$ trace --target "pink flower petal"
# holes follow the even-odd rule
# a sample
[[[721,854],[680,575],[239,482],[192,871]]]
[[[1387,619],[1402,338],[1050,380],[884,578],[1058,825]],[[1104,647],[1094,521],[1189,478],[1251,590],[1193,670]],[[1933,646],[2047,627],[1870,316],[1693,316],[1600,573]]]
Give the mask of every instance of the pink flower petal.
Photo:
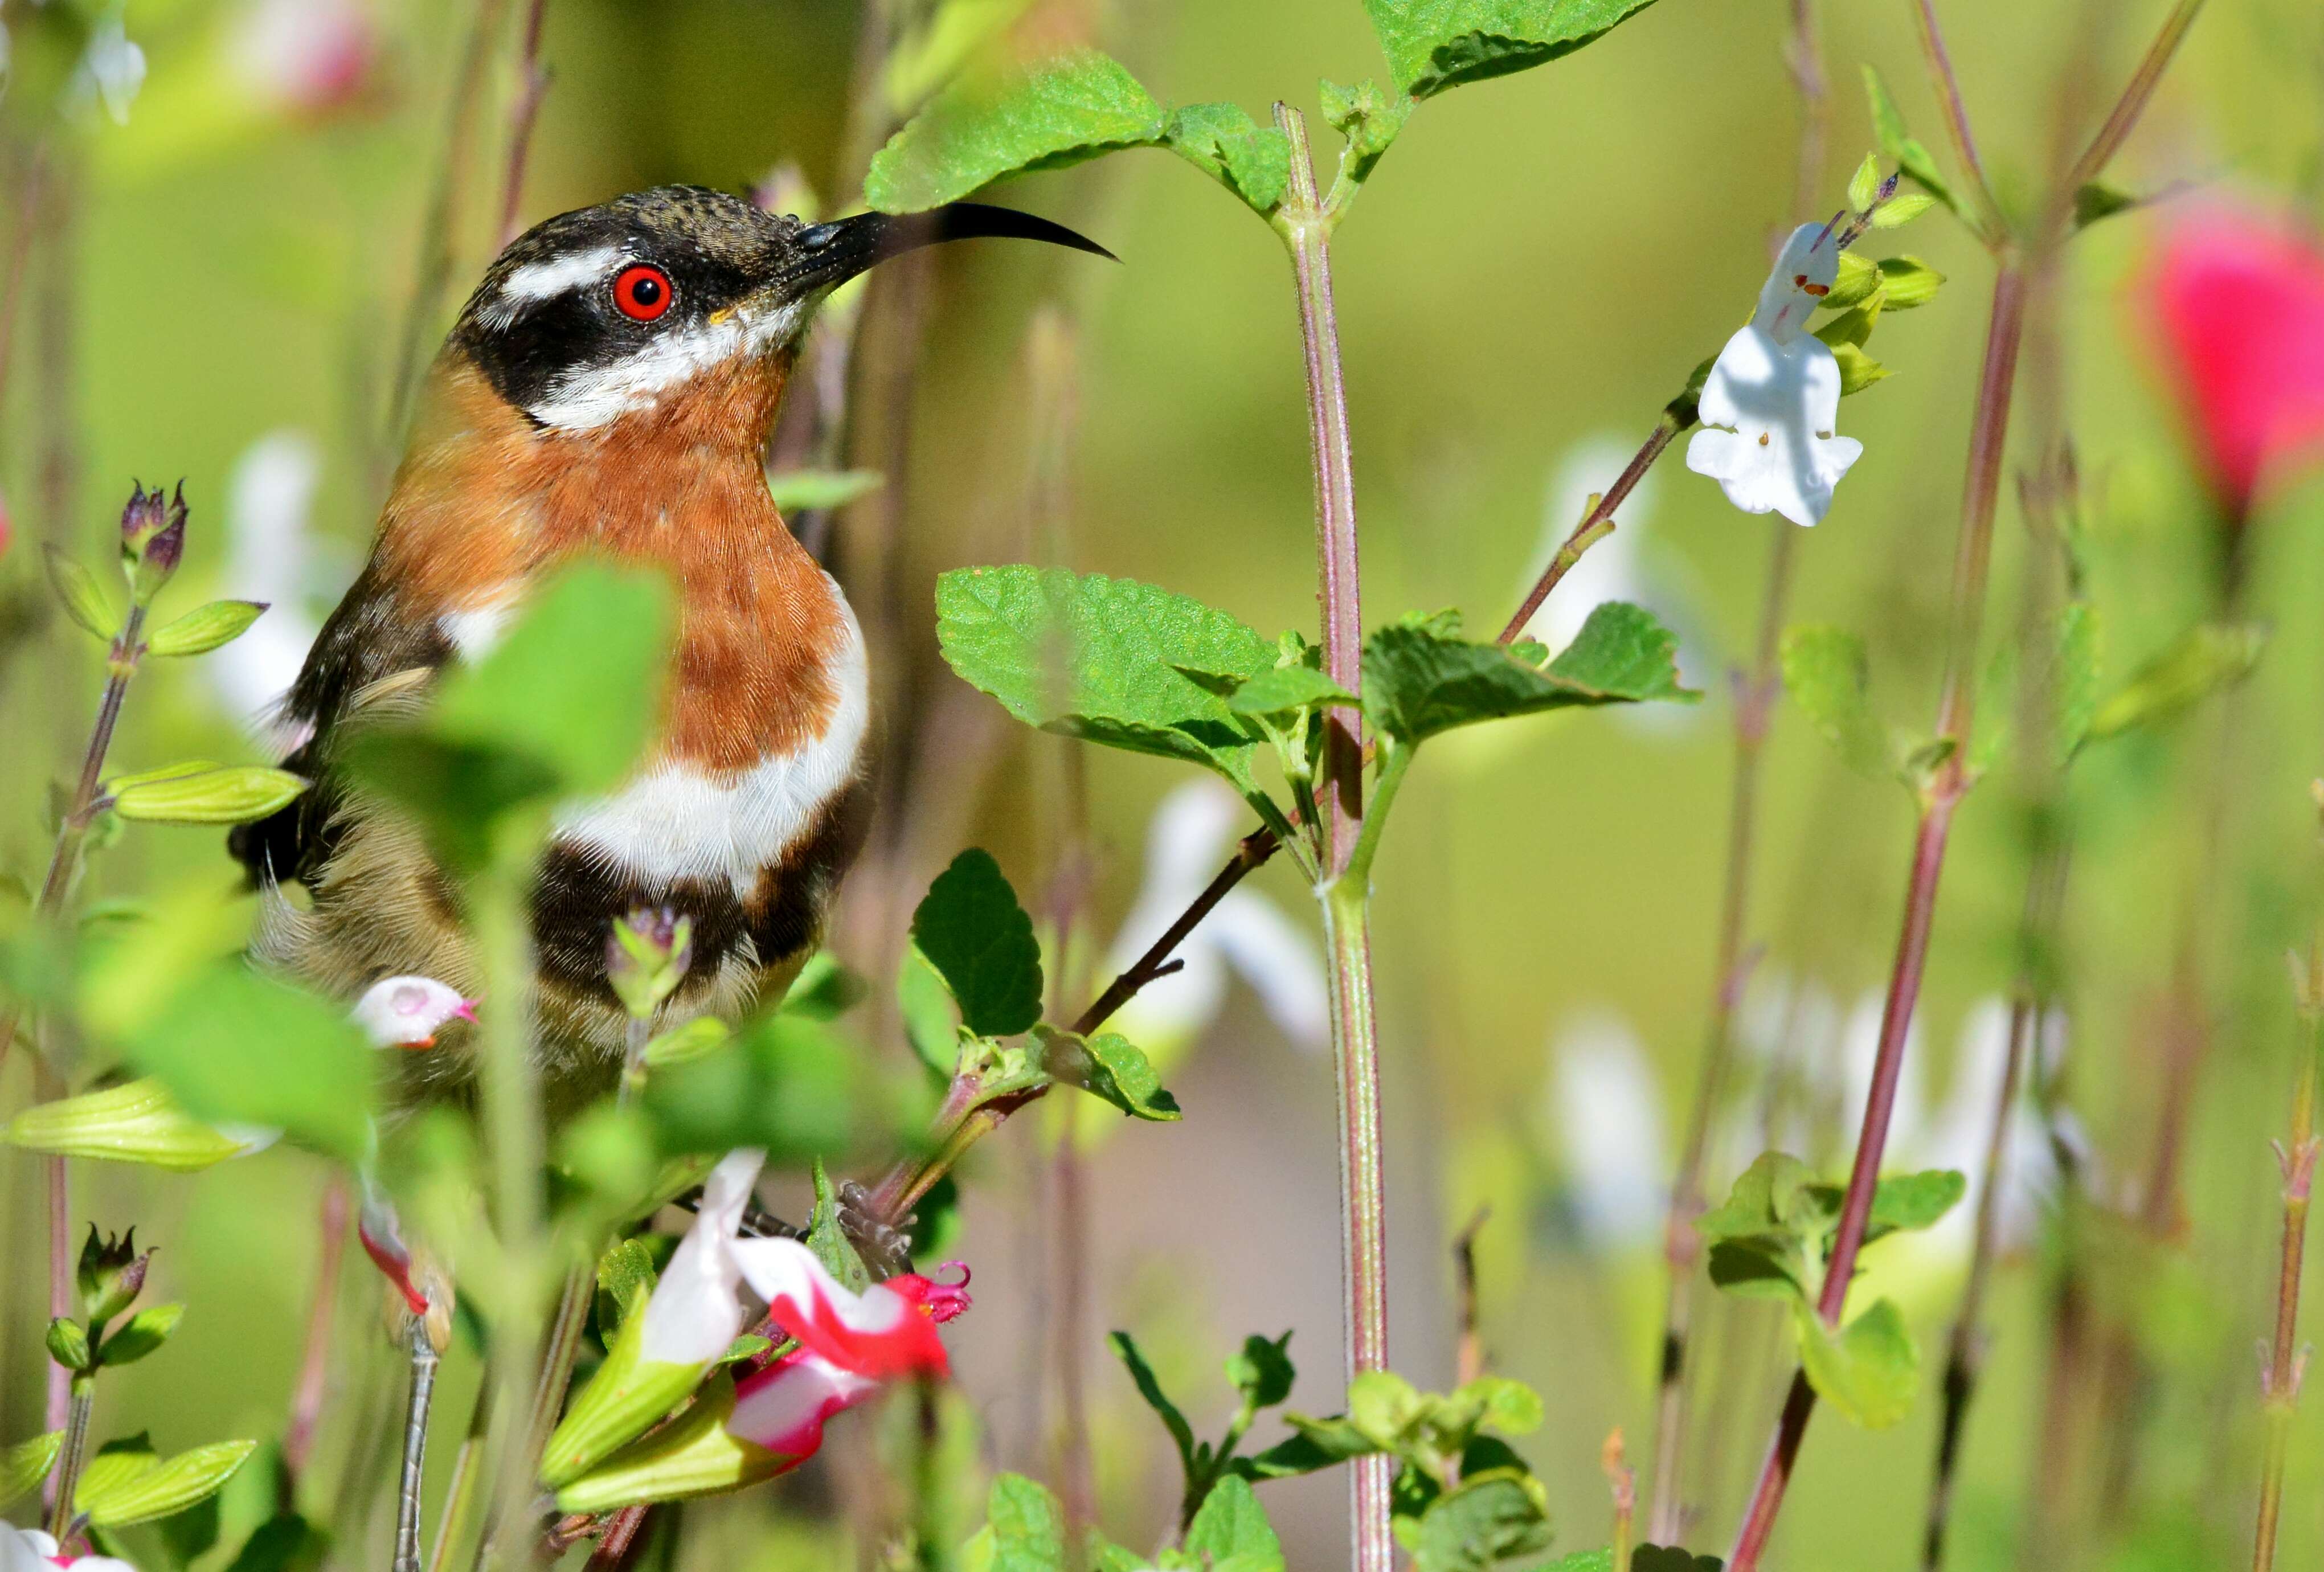
[[[835,1414],[863,1402],[881,1387],[878,1380],[851,1372],[803,1348],[797,1348],[737,1384],[735,1408],[725,1423],[728,1432],[787,1459],[785,1471],[813,1456],[820,1448],[825,1422]]]
[[[733,1249],[745,1280],[769,1303],[770,1314],[805,1349],[853,1374],[881,1380],[921,1371],[941,1375],[948,1372],[948,1362],[932,1315],[908,1292],[877,1283],[859,1295],[840,1285],[805,1245],[790,1239],[737,1240]],[[918,1281],[930,1292],[946,1292],[923,1279]]]

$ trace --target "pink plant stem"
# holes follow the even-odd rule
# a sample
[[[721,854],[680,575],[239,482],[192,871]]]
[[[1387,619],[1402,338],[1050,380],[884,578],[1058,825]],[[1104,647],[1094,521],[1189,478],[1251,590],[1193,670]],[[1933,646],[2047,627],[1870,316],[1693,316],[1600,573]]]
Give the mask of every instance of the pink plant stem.
[[[520,213],[530,145],[549,78],[540,62],[540,47],[548,0],[530,0],[519,66],[520,82],[517,98],[512,107],[510,144],[502,204],[499,243],[503,248],[520,234]]]
[[[2283,1218],[2273,1338],[2261,1384],[2266,1434],[2262,1485],[2255,1531],[2253,1572],[2269,1572],[2273,1565],[2291,1435],[2308,1355],[2296,1345],[2307,1219],[2319,1143],[2315,1133],[2319,1054],[2324,1051],[2324,939],[2311,948],[2300,977],[2300,1004],[2307,1040],[2301,1043],[2289,1139],[2274,1148],[2282,1176]]]
[[[351,1212],[348,1187],[343,1179],[334,1178],[327,1187],[320,1210],[320,1250],[304,1349],[283,1444],[284,1468],[293,1484],[305,1470],[327,1391],[338,1286]]]

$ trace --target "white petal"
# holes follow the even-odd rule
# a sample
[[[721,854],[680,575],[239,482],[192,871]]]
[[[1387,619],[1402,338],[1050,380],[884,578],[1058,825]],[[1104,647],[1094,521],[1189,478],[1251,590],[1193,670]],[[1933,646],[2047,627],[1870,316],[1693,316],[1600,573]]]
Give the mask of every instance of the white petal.
[[[801,1353],[750,1377],[740,1384],[734,1408],[724,1425],[727,1432],[786,1457],[803,1458],[819,1448],[824,1423],[834,1414],[859,1403],[877,1391],[881,1382],[848,1371],[815,1355]]]
[[[647,1359],[678,1365],[704,1364],[722,1355],[743,1328],[743,1314],[737,1293],[742,1270],[736,1255],[736,1231],[765,1155],[760,1150],[742,1148],[722,1160],[706,1182],[695,1220],[673,1255],[642,1314],[641,1353]]]
[[[457,990],[433,978],[412,975],[383,979],[365,990],[352,1009],[353,1017],[376,1047],[427,1045],[439,1027],[455,1017],[472,1018],[472,1007]]]
[[[1838,235],[1830,225],[1806,224],[1795,228],[1785,243],[1766,282],[1751,323],[1783,344],[1796,339],[1838,277]]]
[[[1699,408],[1705,428],[1690,440],[1688,467],[1719,480],[1733,504],[1748,512],[1777,511],[1803,527],[1814,524],[1828,511],[1835,485],[1863,452],[1859,441],[1832,435],[1840,395],[1840,372],[1831,348],[1811,336],[1783,344],[1757,327],[1747,326],[1729,338],[1706,382]]]
[[[1256,991],[1272,1020],[1296,1045],[1311,1050],[1321,1049],[1329,1040],[1329,993],[1318,945],[1263,896],[1240,888],[1222,898],[1202,925],[1225,960]]]
[[[1620,1015],[1600,1010],[1574,1016],[1560,1028],[1553,1048],[1552,1119],[1558,1132],[1583,1232],[1594,1248],[1613,1251],[1649,1243],[1664,1227],[1668,1201],[1669,1174],[1660,1086],[1633,1029]]]

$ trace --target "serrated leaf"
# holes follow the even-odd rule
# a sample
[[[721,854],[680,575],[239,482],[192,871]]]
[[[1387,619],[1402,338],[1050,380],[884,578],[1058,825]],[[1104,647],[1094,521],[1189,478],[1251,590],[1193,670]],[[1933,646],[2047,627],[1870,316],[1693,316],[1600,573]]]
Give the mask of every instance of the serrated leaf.
[[[1935,298],[1946,277],[1916,257],[1902,255],[1881,260],[1877,266],[1882,278],[1883,309],[1904,310],[1922,306]]]
[[[1176,1121],[1183,1116],[1172,1095],[1161,1088],[1155,1071],[1143,1053],[1119,1034],[1105,1032],[1089,1039],[1046,1026],[1035,1027],[1043,1071],[1056,1080],[1081,1088],[1133,1117],[1152,1121]]]
[[[1286,1349],[1293,1333],[1288,1331],[1273,1340],[1256,1335],[1247,1337],[1240,1351],[1228,1359],[1225,1371],[1229,1381],[1256,1410],[1279,1405],[1289,1398],[1297,1374]]]
[[[1876,1430],[1893,1427],[1908,1413],[1918,1389],[1918,1356],[1896,1305],[1884,1298],[1835,1333],[1804,1305],[1794,1314],[1804,1371],[1818,1394],[1858,1426]]]
[[[1927,148],[1907,133],[1903,118],[1877,69],[1868,63],[1863,67],[1863,76],[1876,135],[1882,150],[1904,175],[1966,221],[1969,218],[1966,209],[1942,177]]]
[[[1157,1378],[1130,1332],[1116,1330],[1109,1334],[1108,1342],[1124,1365],[1141,1398],[1160,1420],[1172,1438],[1185,1468],[1191,1476],[1195,1467],[1195,1441],[1191,1426],[1181,1411],[1162,1391]]]
[[[865,182],[866,201],[874,208],[891,213],[919,211],[955,200],[998,179],[1038,170],[1063,168],[1120,149],[1157,143],[1165,134],[1163,109],[1122,66],[1102,52],[1075,51],[1027,68],[961,78],[895,134],[872,160]]]
[[[70,620],[101,642],[110,644],[122,625],[124,612],[89,569],[51,545],[43,547],[44,562],[52,590]]]
[[[97,1352],[98,1361],[108,1368],[134,1363],[159,1349],[172,1333],[187,1309],[183,1303],[172,1302],[152,1306],[139,1310],[105,1338]]]
[[[1869,778],[1889,778],[1898,764],[1887,730],[1872,711],[1868,694],[1868,665],[1862,639],[1850,633],[1831,626],[1811,625],[1787,630],[1782,643],[1782,666],[1786,690],[1818,731],[1850,769]]]
[[[872,470],[796,470],[770,473],[766,479],[770,493],[779,510],[787,516],[799,511],[825,510],[844,507],[883,487],[885,475]]]
[[[1701,694],[1680,686],[1675,664],[1676,639],[1641,607],[1611,601],[1595,608],[1570,646],[1545,667],[1536,667],[1498,645],[1456,638],[1457,621],[1430,626],[1409,622],[1380,629],[1367,640],[1362,666],[1365,710],[1379,729],[1407,746],[1462,725],[1573,706],[1668,699],[1694,703]]]
[[[938,633],[945,657],[959,676],[1029,724],[1065,735],[1208,766],[1248,792],[1254,740],[1248,723],[1232,715],[1223,700],[1185,676],[1180,667],[1252,678],[1275,666],[1276,648],[1236,619],[1192,599],[1134,581],[1019,565],[955,570],[940,576],[937,588]]]
[[[1171,113],[1164,124],[1165,145],[1212,176],[1263,216],[1270,214],[1280,205],[1289,181],[1291,155],[1288,140],[1277,127],[1261,126],[1240,106],[1231,103],[1209,103],[1186,106]]]
[[[1324,78],[1319,84],[1319,103],[1325,120],[1347,141],[1344,166],[1350,179],[1360,184],[1368,179],[1379,160],[1402,130],[1416,100],[1383,88],[1369,78],[1351,88]]]
[[[1853,251],[1844,251],[1840,255],[1836,280],[1822,300],[1822,306],[1836,311],[1848,309],[1867,301],[1883,285],[1883,273],[1879,262]]]
[[[2078,188],[2073,196],[2072,226],[2077,231],[2111,216],[2139,206],[2141,199],[2131,194],[2100,182],[2091,182]]]
[[[1922,216],[1937,205],[1937,198],[1925,193],[1903,193],[1892,198],[1872,212],[1870,219],[1871,227],[1884,230],[1899,228]]]
[[[268,608],[264,602],[223,600],[205,604],[171,621],[149,636],[145,643],[149,654],[165,657],[190,657],[210,652],[241,637]]]
[[[1432,1503],[1411,1531],[1398,1534],[1411,1552],[1413,1572],[1480,1572],[1504,1560],[1545,1550],[1552,1535],[1539,1483],[1512,1471],[1494,1471],[1464,1481]]]
[[[1238,1475],[1222,1478],[1210,1492],[1187,1529],[1184,1549],[1198,1567],[1226,1572],[1278,1572],[1286,1565],[1281,1544],[1250,1485]]]
[[[307,779],[281,769],[254,766],[222,766],[204,761],[191,761],[106,781],[104,787],[112,811],[124,820],[181,824],[235,824],[264,817],[296,799],[310,784]]]
[[[224,1133],[186,1114],[159,1080],[146,1077],[67,1099],[31,1105],[6,1126],[5,1139],[23,1150],[88,1159],[137,1163],[179,1172],[194,1172],[249,1150],[250,1142]]]
[[[49,1432],[0,1451],[0,1507],[5,1507],[41,1484],[53,1466],[64,1439],[63,1430]]]
[[[2123,688],[2095,709],[2084,740],[2096,741],[2132,730],[2156,727],[2183,712],[2214,694],[2244,679],[2255,666],[2267,642],[2268,630],[2263,625],[2199,624],[2142,667]]]
[[[703,1016],[653,1036],[646,1044],[643,1058],[649,1068],[664,1068],[687,1063],[701,1059],[726,1045],[733,1038],[733,1027],[717,1016]]]
[[[1366,7],[1398,86],[1414,99],[1423,99],[1451,87],[1538,66],[1584,46],[1651,4],[1653,0],[1366,0]]]
[[[180,1512],[219,1488],[256,1448],[254,1440],[235,1440],[194,1448],[148,1467],[127,1481],[91,1493],[87,1477],[75,1494],[76,1509],[88,1512],[92,1521],[101,1527],[118,1528]]]
[[[1360,707],[1361,702],[1323,672],[1303,665],[1278,666],[1237,685],[1227,699],[1230,709],[1239,714],[1272,717],[1287,714],[1304,708],[1339,705]]]
[[[1030,1030],[1040,1017],[1044,979],[1039,947],[1031,921],[992,856],[978,848],[963,851],[934,882],[914,913],[910,932],[914,944],[944,980],[960,1008],[964,1024],[979,1036],[1010,1036]]]

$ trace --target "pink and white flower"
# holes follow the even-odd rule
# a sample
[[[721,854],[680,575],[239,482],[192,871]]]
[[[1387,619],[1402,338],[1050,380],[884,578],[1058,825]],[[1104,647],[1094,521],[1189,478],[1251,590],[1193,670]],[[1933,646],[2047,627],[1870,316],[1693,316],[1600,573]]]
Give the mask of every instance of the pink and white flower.
[[[435,1046],[436,1033],[455,1018],[474,1024],[477,1000],[467,998],[447,985],[429,977],[411,975],[389,978],[374,983],[359,997],[351,1014],[374,1046],[422,1050]]]
[[[257,0],[247,10],[235,35],[234,61],[249,86],[270,99],[302,115],[320,115],[348,105],[361,96],[381,56],[379,29],[367,6],[355,0]]]
[[[37,1529],[18,1529],[0,1521],[0,1572],[51,1572],[51,1567],[68,1568],[71,1572],[138,1572],[132,1564],[120,1558],[93,1555],[73,1557],[61,1554],[57,1541],[51,1534]]]

